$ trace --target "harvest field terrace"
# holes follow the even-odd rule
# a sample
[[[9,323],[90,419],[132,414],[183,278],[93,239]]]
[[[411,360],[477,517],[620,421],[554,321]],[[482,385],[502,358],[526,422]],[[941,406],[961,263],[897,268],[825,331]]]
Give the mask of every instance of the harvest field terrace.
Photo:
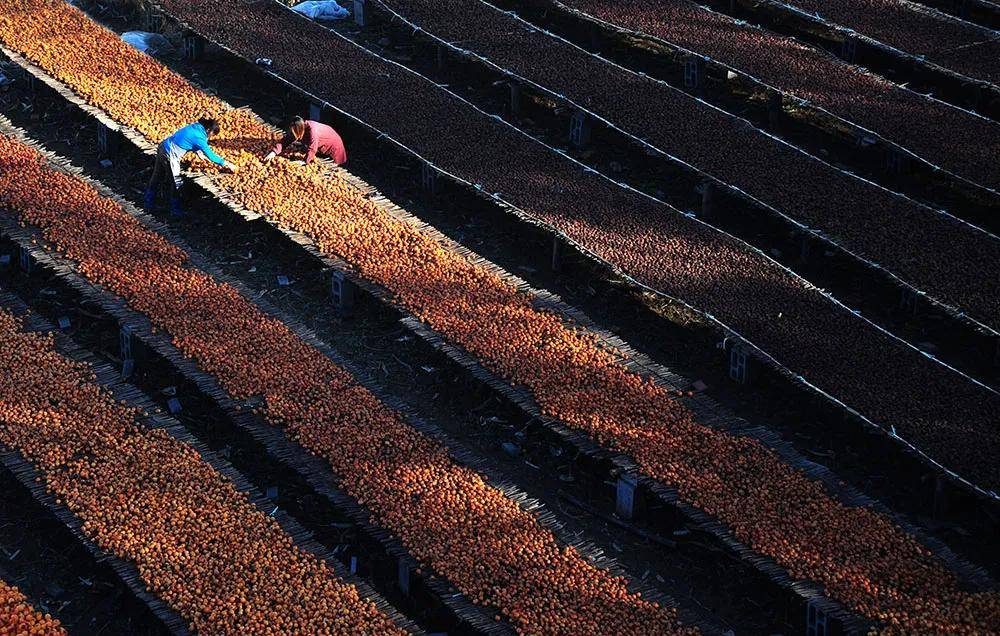
[[[298,6],[275,0],[0,0],[0,456],[0,634],[687,634],[1000,634],[1000,233],[1000,98],[993,13],[985,0],[960,9],[898,0],[697,5],[686,0],[330,0]],[[269,154],[277,140],[323,136],[323,123],[338,131],[349,159],[308,161],[301,147]],[[184,150],[199,133],[226,166]]]

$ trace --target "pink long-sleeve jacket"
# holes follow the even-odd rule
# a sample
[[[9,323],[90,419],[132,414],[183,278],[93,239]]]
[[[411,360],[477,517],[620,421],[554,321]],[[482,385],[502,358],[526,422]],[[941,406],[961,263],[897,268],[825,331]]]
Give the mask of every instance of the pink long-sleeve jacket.
[[[318,153],[328,156],[338,165],[344,164],[347,159],[346,149],[340,135],[330,126],[311,120],[306,120],[304,133],[300,142],[307,148],[306,162],[310,164]],[[291,133],[287,133],[272,149],[275,155],[280,155],[297,141]]]

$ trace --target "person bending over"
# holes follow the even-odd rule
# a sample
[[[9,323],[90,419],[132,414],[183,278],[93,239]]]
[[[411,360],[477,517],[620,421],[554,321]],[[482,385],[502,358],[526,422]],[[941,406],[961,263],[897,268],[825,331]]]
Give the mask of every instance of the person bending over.
[[[330,126],[311,120],[305,120],[300,117],[294,117],[286,128],[286,134],[263,159],[268,162],[287,151],[292,144],[300,143],[307,149],[306,160],[307,164],[312,162],[318,153],[329,157],[338,165],[344,164],[347,159],[346,149],[340,135]]]
[[[184,215],[179,191],[182,185],[180,161],[189,152],[196,152],[208,160],[226,168],[235,173],[236,167],[215,153],[209,145],[209,139],[218,135],[220,128],[218,121],[211,118],[201,118],[196,122],[180,129],[159,144],[153,172],[145,193],[145,209],[150,212],[155,204],[156,190],[161,178],[169,177],[170,191],[170,211],[175,217]]]

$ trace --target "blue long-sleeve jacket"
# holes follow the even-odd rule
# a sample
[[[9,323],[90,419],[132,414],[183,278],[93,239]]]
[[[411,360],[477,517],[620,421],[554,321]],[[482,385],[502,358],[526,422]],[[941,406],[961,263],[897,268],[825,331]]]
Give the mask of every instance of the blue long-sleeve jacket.
[[[204,127],[199,123],[196,122],[180,129],[167,139],[170,145],[185,152],[201,151],[211,161],[219,165],[225,165],[225,160],[214,152],[210,147],[208,143],[208,137]]]

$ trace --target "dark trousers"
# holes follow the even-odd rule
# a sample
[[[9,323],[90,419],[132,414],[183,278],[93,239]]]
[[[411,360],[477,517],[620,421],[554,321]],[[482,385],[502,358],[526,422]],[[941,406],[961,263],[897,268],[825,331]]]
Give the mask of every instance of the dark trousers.
[[[171,198],[175,198],[179,196],[182,183],[180,171],[180,163],[179,158],[174,159],[169,151],[167,142],[163,141],[158,145],[156,157],[152,174],[146,190],[155,192],[158,187],[161,180],[166,180],[169,184],[169,190]]]

